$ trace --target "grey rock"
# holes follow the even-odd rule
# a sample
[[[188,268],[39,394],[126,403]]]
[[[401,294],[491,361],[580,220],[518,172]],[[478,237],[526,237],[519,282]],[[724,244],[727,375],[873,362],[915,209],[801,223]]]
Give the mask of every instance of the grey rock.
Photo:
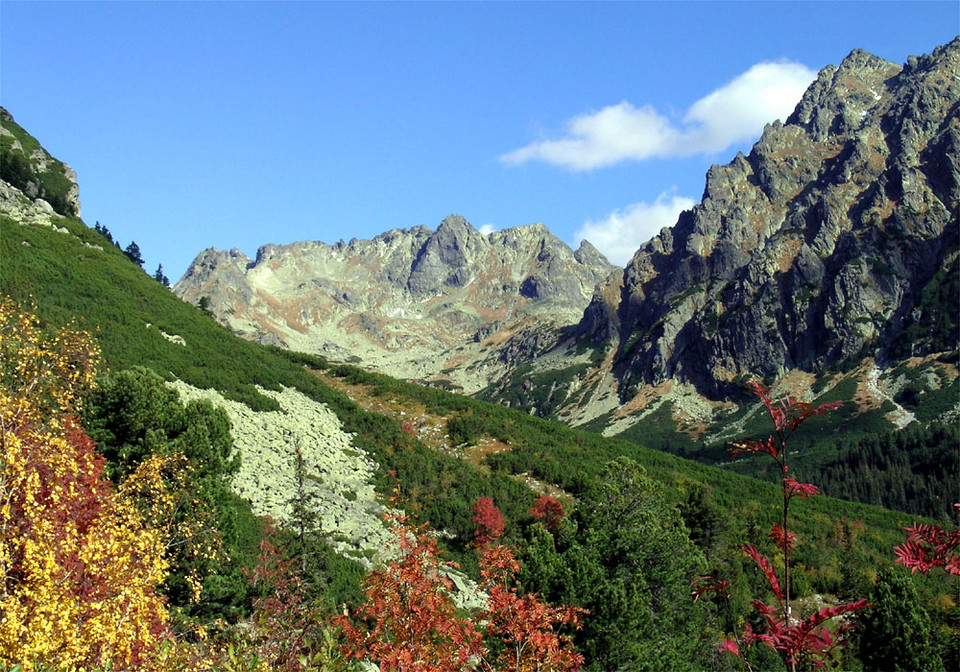
[[[770,124],[748,155],[738,154],[729,164],[709,169],[702,202],[638,251],[625,269],[619,293],[609,287],[595,294],[577,329],[578,337],[596,343],[605,339],[615,349],[622,392],[672,379],[693,385],[704,396],[721,400],[736,391],[728,384],[731,376],[777,377],[794,368],[816,373],[833,364],[871,355],[879,360],[956,349],[958,343],[910,332],[913,323],[930,318],[922,298],[931,281],[957,273],[958,213],[960,187],[960,38],[901,68],[862,51],[853,51],[840,65],[823,68],[785,124]],[[949,318],[957,324],[956,304]]]
[[[212,248],[199,254],[173,291],[192,304],[207,296],[211,313],[234,331],[262,343],[273,343],[342,360],[360,356],[365,366],[408,378],[448,377],[467,390],[478,390],[503,374],[508,361],[535,356],[532,346],[543,349],[555,346],[560,333],[555,328],[578,321],[595,288],[615,267],[585,241],[575,253],[540,223],[483,235],[458,214],[444,219],[434,232],[425,227],[391,230],[371,240],[353,240],[332,245],[314,242],[262,246],[253,261],[238,251],[224,252]]]

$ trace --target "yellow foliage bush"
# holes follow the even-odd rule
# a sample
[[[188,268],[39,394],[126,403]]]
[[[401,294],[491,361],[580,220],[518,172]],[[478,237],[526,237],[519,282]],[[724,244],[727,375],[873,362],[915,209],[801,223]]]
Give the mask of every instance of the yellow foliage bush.
[[[91,441],[73,419],[85,391],[93,384],[100,355],[90,336],[70,328],[47,334],[33,315],[16,307],[10,300],[0,300],[0,503],[0,666],[21,665],[25,671],[46,667],[71,671],[109,665],[116,670],[138,668],[164,636],[168,617],[164,601],[156,592],[167,572],[162,533],[147,526],[132,499],[116,494],[103,472],[103,460],[95,452]]]

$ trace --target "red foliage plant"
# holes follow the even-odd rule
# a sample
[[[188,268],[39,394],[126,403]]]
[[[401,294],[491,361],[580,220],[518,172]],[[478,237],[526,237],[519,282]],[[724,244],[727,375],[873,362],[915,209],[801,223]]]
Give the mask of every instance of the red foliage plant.
[[[794,497],[806,498],[818,493],[817,486],[800,483],[788,475],[788,454],[786,449],[788,438],[804,421],[815,415],[823,415],[842,406],[840,401],[817,405],[801,402],[791,397],[774,398],[768,388],[756,382],[751,382],[747,385],[760,399],[774,423],[775,433],[764,440],[747,440],[734,442],[731,451],[732,458],[742,454],[767,454],[777,462],[780,468],[783,497],[782,510],[782,525],[775,526],[770,535],[784,552],[784,611],[787,618],[791,618],[790,589],[790,551],[795,541],[795,535],[789,531],[789,504]]]
[[[908,532],[907,542],[894,548],[897,562],[910,569],[912,573],[920,572],[925,575],[932,569],[940,565],[947,572],[954,575],[960,575],[960,528],[949,531],[940,526],[927,524],[914,523],[912,526],[903,528]],[[960,517],[960,504],[955,504],[955,509]]]
[[[488,544],[481,551],[481,586],[488,594],[487,606],[479,622],[484,623],[488,639],[499,639],[498,653],[493,654],[486,648],[479,659],[479,669],[488,672],[575,672],[585,660],[574,648],[569,637],[558,632],[561,626],[578,627],[580,616],[587,613],[583,609],[567,606],[553,606],[544,602],[536,595],[518,593],[515,577],[521,566],[507,546]]]
[[[294,561],[284,556],[283,551],[274,542],[279,537],[275,522],[268,517],[265,521],[263,537],[258,547],[258,563],[253,569],[246,572],[252,588],[262,594],[253,603],[254,612],[246,643],[258,659],[275,671],[295,672],[304,669],[301,660],[308,659],[313,650],[323,624],[321,616],[304,600],[302,581],[296,570]]]
[[[337,621],[347,641],[344,651],[348,657],[376,662],[382,671],[399,670],[406,672],[456,672],[465,668],[468,660],[481,648],[481,638],[473,623],[457,614],[456,606],[450,596],[453,585],[448,573],[457,567],[452,563],[441,561],[436,540],[428,534],[426,526],[413,526],[405,514],[395,510],[386,514],[399,542],[399,557],[382,569],[370,573],[364,580],[367,601],[353,612],[353,620],[342,617]]]
[[[555,534],[559,529],[565,514],[562,503],[556,499],[547,495],[542,495],[535,500],[535,505],[528,511],[532,516],[540,521],[548,531]]]
[[[450,574],[457,569],[456,564],[442,561],[437,543],[425,525],[413,526],[406,515],[394,510],[387,514],[399,542],[399,557],[365,578],[366,603],[354,611],[351,618],[341,617],[336,620],[346,639],[344,653],[350,658],[375,662],[383,672],[460,672],[467,669],[485,672],[575,672],[583,662],[568,637],[557,632],[563,626],[576,627],[581,610],[570,607],[555,607],[542,602],[536,595],[519,594],[514,577],[521,567],[510,549],[495,542],[503,532],[503,516],[490,498],[481,498],[474,506],[481,574],[481,589],[486,592],[486,606],[466,613],[458,610],[451,596],[453,585]]]
[[[472,511],[474,515],[471,520],[477,527],[474,541],[478,547],[482,547],[500,538],[504,532],[505,524],[502,513],[495,505],[491,497],[481,497],[472,505]]]
[[[767,388],[757,383],[749,383],[750,388],[761,400],[774,423],[775,433],[763,440],[750,440],[735,442],[731,451],[734,457],[741,454],[767,454],[780,466],[782,498],[782,522],[774,525],[769,535],[784,555],[784,581],[782,586],[772,563],[752,546],[746,544],[740,548],[761,570],[775,597],[775,604],[768,604],[758,599],[751,602],[765,624],[764,633],[755,632],[750,622],[745,624],[743,633],[725,641],[719,650],[733,654],[750,668],[742,654],[741,647],[749,648],[758,643],[766,644],[776,651],[789,671],[825,666],[823,662],[835,647],[843,644],[843,634],[853,624],[845,623],[833,635],[824,626],[826,620],[870,607],[864,599],[821,609],[803,619],[794,618],[791,610],[790,591],[790,552],[797,542],[796,533],[789,531],[789,505],[793,498],[806,498],[819,493],[816,486],[798,482],[789,475],[787,439],[807,419],[815,415],[823,415],[841,406],[840,401],[817,406],[788,397],[775,399]],[[697,586],[692,595],[695,600],[711,592],[723,598],[729,598],[729,583],[714,576],[705,576],[693,581]]]

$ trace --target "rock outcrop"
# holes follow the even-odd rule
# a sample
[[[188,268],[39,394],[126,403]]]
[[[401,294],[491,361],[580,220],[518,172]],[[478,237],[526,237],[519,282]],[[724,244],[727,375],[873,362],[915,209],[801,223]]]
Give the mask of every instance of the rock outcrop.
[[[80,216],[79,188],[76,181],[76,173],[66,164],[54,158],[30,135],[19,126],[7,110],[0,106],[0,176],[3,182],[18,190],[29,200],[49,212],[64,216]]]
[[[390,533],[382,523],[383,507],[372,484],[377,465],[353,443],[353,436],[343,431],[342,424],[334,412],[294,389],[284,388],[278,392],[263,390],[259,391],[278,402],[283,410],[257,412],[240,402],[228,400],[214,389],[201,390],[175,379],[169,386],[176,390],[184,401],[204,399],[225,410],[230,418],[236,449],[242,456],[240,471],[234,479],[233,488],[239,495],[250,501],[254,513],[285,522],[290,521],[296,493],[302,490],[316,509],[318,524],[336,550],[369,567],[379,550],[389,548]],[[302,474],[298,474],[294,451],[299,452]]]
[[[615,268],[586,241],[574,252],[539,223],[488,234],[481,233],[458,215],[444,218],[435,231],[424,227],[390,231],[371,240],[353,240],[332,245],[314,241],[261,247],[254,261],[236,250],[225,252],[210,248],[199,255],[173,290],[183,299],[197,304],[202,296],[215,316],[237,333],[264,343],[277,344],[343,361],[360,359],[366,366],[407,378],[428,378],[449,374],[453,383],[471,392],[484,386],[497,370],[530,354],[523,343],[545,347],[556,342],[542,337],[554,327],[578,321],[597,284]],[[505,343],[513,344],[508,354],[496,356],[491,352]]]

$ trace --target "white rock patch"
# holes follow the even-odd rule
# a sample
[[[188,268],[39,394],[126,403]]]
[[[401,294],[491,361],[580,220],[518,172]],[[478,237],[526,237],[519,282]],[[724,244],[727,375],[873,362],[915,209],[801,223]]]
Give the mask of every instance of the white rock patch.
[[[298,446],[304,460],[306,489],[318,510],[320,531],[327,533],[334,548],[340,553],[356,559],[369,568],[379,550],[390,547],[391,535],[382,522],[383,507],[378,500],[371,481],[376,464],[352,443],[352,435],[343,431],[341,421],[330,409],[292,388],[284,388],[279,393],[261,389],[261,393],[278,401],[283,411],[255,412],[244,404],[226,399],[216,390],[201,390],[180,381],[168,383],[184,400],[205,399],[224,409],[230,417],[235,446],[241,456],[241,467],[233,483],[234,490],[241,496],[250,500],[254,512],[283,521],[289,521],[292,503],[297,491],[296,452]]]
[[[885,416],[894,425],[897,430],[902,429],[916,420],[915,415],[896,402],[892,397],[882,390],[879,383],[881,371],[877,366],[873,366],[867,373],[866,380],[867,389],[882,403],[884,401],[890,401],[896,408]]]

